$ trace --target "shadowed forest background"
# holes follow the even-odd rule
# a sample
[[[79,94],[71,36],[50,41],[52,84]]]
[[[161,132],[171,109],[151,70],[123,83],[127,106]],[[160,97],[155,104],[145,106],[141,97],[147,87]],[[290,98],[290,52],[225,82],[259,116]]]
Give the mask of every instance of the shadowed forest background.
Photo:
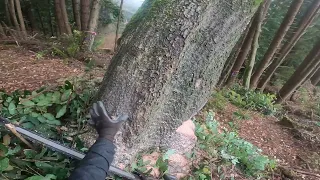
[[[87,122],[90,118],[88,111],[94,101],[102,99],[108,112],[114,117],[127,113],[130,120],[122,128],[116,139],[117,152],[114,164],[128,171],[139,170],[154,179],[161,179],[163,174],[169,173],[181,179],[320,179],[320,20],[319,16],[320,0],[268,0],[202,1],[134,0],[0,0],[0,114],[15,124],[86,153],[94,141],[96,134]],[[13,133],[0,124],[0,179],[56,180],[67,179],[78,162],[58,152],[31,141],[32,147],[24,143]],[[185,139],[181,139],[181,124],[191,125],[184,128]]]

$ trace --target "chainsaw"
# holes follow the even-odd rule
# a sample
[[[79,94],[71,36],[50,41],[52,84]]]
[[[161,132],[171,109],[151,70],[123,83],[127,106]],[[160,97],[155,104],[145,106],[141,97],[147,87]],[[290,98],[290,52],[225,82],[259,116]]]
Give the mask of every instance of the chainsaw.
[[[84,158],[85,154],[76,150],[56,142],[50,139],[45,138],[42,136],[34,132],[25,129],[13,124],[7,119],[0,116],[0,124],[4,125],[7,127],[9,127],[18,133],[22,135],[31,140],[33,140],[51,149],[51,150],[59,152],[68,156],[75,159],[80,160]],[[128,180],[144,180],[145,178],[142,174],[138,172],[132,173],[127,172],[119,168],[112,166],[110,166],[109,171],[110,174],[116,175]],[[167,175],[162,176],[166,180],[171,180],[175,179],[174,177]]]

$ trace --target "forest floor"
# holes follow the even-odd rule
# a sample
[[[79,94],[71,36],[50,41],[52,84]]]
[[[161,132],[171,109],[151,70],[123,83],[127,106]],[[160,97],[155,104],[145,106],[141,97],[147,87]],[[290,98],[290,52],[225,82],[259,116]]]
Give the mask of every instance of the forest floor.
[[[289,169],[294,170],[294,175],[302,179],[319,179],[320,177],[316,177],[320,169],[320,160],[319,147],[307,141],[295,137],[290,128],[280,126],[277,118],[272,116],[264,116],[257,112],[246,110],[242,110],[232,104],[228,103],[224,110],[216,112],[216,119],[224,126],[230,129],[230,122],[234,123],[233,127],[237,129],[239,136],[260,148],[269,157],[277,159],[278,164]],[[68,63],[64,60],[52,57],[37,57],[37,53],[32,51],[12,46],[0,46],[0,89],[4,89],[8,92],[25,89],[32,90],[37,89],[45,85],[57,85],[63,79],[75,77],[85,73],[85,66],[83,62],[74,60]],[[234,113],[240,110],[249,118],[235,120]],[[102,77],[105,69],[101,69],[96,72],[96,76]]]
[[[277,164],[288,170],[293,170],[290,172],[281,172],[289,176],[293,176],[293,179],[319,179],[320,165],[320,161],[319,147],[312,143],[303,139],[296,138],[294,133],[291,128],[288,128],[280,125],[277,117],[271,116],[266,116],[254,111],[246,110],[241,109],[229,103],[228,103],[224,110],[216,112],[216,120],[221,123],[222,126],[228,129],[233,128],[237,129],[240,137],[250,142],[262,150],[263,154],[268,155],[269,157],[277,160]],[[246,117],[240,119],[235,116],[235,112],[239,112]],[[231,128],[229,122],[233,123]]]

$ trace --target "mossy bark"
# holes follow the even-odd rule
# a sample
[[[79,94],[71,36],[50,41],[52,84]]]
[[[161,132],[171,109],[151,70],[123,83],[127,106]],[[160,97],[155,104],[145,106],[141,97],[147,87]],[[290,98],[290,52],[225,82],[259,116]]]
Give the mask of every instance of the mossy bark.
[[[257,8],[254,4],[254,0],[250,1],[235,0],[231,1],[191,0],[170,1],[166,0],[147,0],[126,28],[120,41],[117,54],[114,56],[105,76],[98,97],[103,100],[109,113],[114,116],[122,114],[128,114],[131,121],[126,124],[117,138],[118,149],[116,159],[116,163],[122,162],[127,163],[133,155],[139,151],[154,147],[167,148],[170,142],[170,137],[176,128],[194,115],[204,106],[211,94],[213,89],[218,81],[225,62],[237,41]]]

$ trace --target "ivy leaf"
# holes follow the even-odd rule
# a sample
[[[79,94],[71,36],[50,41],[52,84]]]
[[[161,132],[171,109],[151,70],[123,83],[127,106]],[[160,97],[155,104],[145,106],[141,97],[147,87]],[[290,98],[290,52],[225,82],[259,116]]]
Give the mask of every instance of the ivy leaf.
[[[6,152],[6,156],[14,155],[20,151],[21,150],[21,146],[19,145],[18,145],[13,149],[9,149],[7,153]]]
[[[52,94],[51,101],[55,103],[59,103],[60,101],[61,96],[60,92],[56,91]]]
[[[70,95],[71,95],[72,91],[73,90],[69,89],[67,90],[62,94],[61,98],[61,102],[64,102],[68,100]]]
[[[38,115],[38,120],[39,122],[44,123],[46,122],[46,118],[41,115],[39,117]]]
[[[47,163],[38,161],[36,162],[35,163],[35,164],[39,169],[46,170],[53,168],[53,166]]]
[[[44,116],[42,117],[44,117],[48,120],[51,121],[56,120],[54,116],[50,113],[46,113],[42,115]]]
[[[60,126],[61,124],[62,123],[58,120],[53,120],[49,121],[47,121],[45,122],[51,125],[53,125]]]
[[[40,100],[37,104],[37,106],[49,106],[51,102],[50,101],[48,98],[44,98]]]
[[[26,179],[27,180],[55,180],[56,178],[56,176],[51,174],[47,174],[45,177],[41,176],[33,176]]]
[[[26,100],[21,103],[21,104],[25,106],[33,106],[36,104],[32,101],[30,100]]]
[[[38,153],[35,157],[35,159],[41,159],[47,151],[47,148],[42,148],[42,149],[39,155]]]
[[[0,144],[0,154],[6,154],[8,151],[8,147],[7,147],[1,143]]]
[[[27,159],[34,159],[34,158],[37,154],[37,152],[31,149],[24,149],[24,153]]]
[[[11,115],[15,115],[17,112],[15,103],[12,101],[11,101],[8,107],[9,112]]]
[[[60,118],[61,117],[65,114],[67,109],[67,105],[62,106],[61,108],[56,115],[56,118]]]
[[[33,129],[34,128],[34,124],[30,122],[26,122],[26,123],[21,124],[21,126],[27,129]]]
[[[174,154],[175,152],[175,150],[171,149],[169,149],[163,156],[163,160],[168,160],[170,156]]]
[[[0,172],[5,171],[9,166],[9,159],[7,158],[3,158],[5,159],[0,160]]]

